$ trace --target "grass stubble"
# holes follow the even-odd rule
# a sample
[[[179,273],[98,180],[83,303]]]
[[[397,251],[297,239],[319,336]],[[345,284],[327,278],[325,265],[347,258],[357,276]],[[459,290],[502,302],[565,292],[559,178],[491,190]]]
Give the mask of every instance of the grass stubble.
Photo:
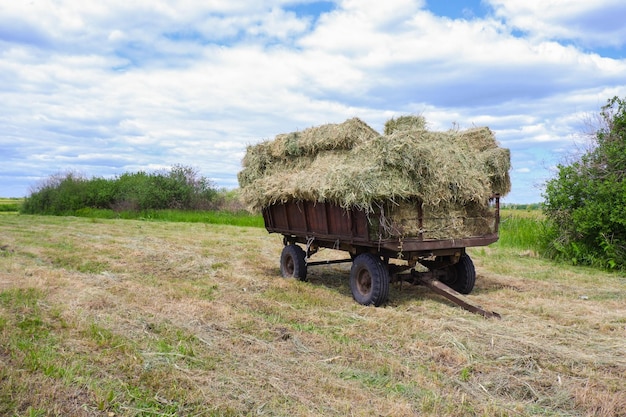
[[[279,278],[280,237],[267,234],[263,229],[199,224],[27,216],[1,216],[0,221],[0,415],[102,415],[113,416],[176,415],[281,415],[584,416],[626,416],[626,334],[625,279],[621,276],[544,261],[530,253],[496,245],[470,250],[478,270],[477,288],[469,297],[479,304],[502,314],[502,320],[487,320],[462,310],[420,286],[394,285],[385,308],[362,307],[352,300],[348,284],[349,265],[310,267],[308,284]],[[342,255],[324,250],[329,258]]]

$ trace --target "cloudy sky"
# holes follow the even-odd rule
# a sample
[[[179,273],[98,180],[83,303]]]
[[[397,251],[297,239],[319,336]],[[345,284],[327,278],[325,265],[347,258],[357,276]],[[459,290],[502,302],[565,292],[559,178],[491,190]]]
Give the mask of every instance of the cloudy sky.
[[[405,114],[423,114],[432,130],[489,125],[503,147],[511,148],[513,190],[503,201],[510,203],[541,202],[542,183],[553,174],[553,167],[578,149],[601,107],[612,96],[626,97],[626,3],[622,0],[485,0],[481,1],[385,0],[300,1],[296,0],[106,0],[4,0],[0,2],[0,197],[23,197],[49,175],[71,171],[90,177],[112,177],[128,172],[153,171],[179,164],[193,167],[220,187],[235,188],[245,147],[278,134],[358,117],[382,133],[385,120]]]

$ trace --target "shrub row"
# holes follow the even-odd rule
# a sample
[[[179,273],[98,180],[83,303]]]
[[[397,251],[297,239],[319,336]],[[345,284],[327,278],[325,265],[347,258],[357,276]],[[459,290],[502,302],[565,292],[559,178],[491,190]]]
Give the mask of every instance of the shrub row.
[[[208,210],[216,207],[218,192],[211,181],[199,175],[193,168],[177,165],[168,170],[152,173],[141,172],[133,173],[126,173],[113,179],[95,178],[88,179],[76,173],[69,173],[53,175],[38,186],[24,201],[20,211],[26,214],[43,214],[62,215],[71,214],[84,208],[101,209],[111,209],[115,211],[140,211],[154,209]]]

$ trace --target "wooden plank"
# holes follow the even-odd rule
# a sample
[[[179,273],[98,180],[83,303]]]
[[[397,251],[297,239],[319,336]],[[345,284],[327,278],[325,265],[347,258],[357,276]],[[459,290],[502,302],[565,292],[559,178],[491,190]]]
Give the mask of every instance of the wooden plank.
[[[328,224],[326,212],[326,208],[327,204],[323,203],[305,202],[304,206],[304,210],[306,215],[307,225],[307,230],[313,234],[328,235]]]

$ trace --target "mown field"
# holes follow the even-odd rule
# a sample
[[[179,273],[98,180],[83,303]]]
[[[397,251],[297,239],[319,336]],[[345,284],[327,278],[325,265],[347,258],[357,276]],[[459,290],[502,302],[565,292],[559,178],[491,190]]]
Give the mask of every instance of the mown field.
[[[595,270],[552,263],[506,238],[491,247],[470,249],[479,276],[470,300],[502,315],[502,320],[481,318],[458,308],[421,286],[393,285],[388,305],[380,308],[364,307],[353,302],[348,284],[349,265],[310,267],[308,283],[279,278],[280,236],[266,234],[265,229],[197,223],[31,216],[0,214],[0,415],[14,416],[349,416],[626,416],[626,277]],[[340,255],[323,250],[317,257]],[[519,221],[510,215],[509,224]]]

